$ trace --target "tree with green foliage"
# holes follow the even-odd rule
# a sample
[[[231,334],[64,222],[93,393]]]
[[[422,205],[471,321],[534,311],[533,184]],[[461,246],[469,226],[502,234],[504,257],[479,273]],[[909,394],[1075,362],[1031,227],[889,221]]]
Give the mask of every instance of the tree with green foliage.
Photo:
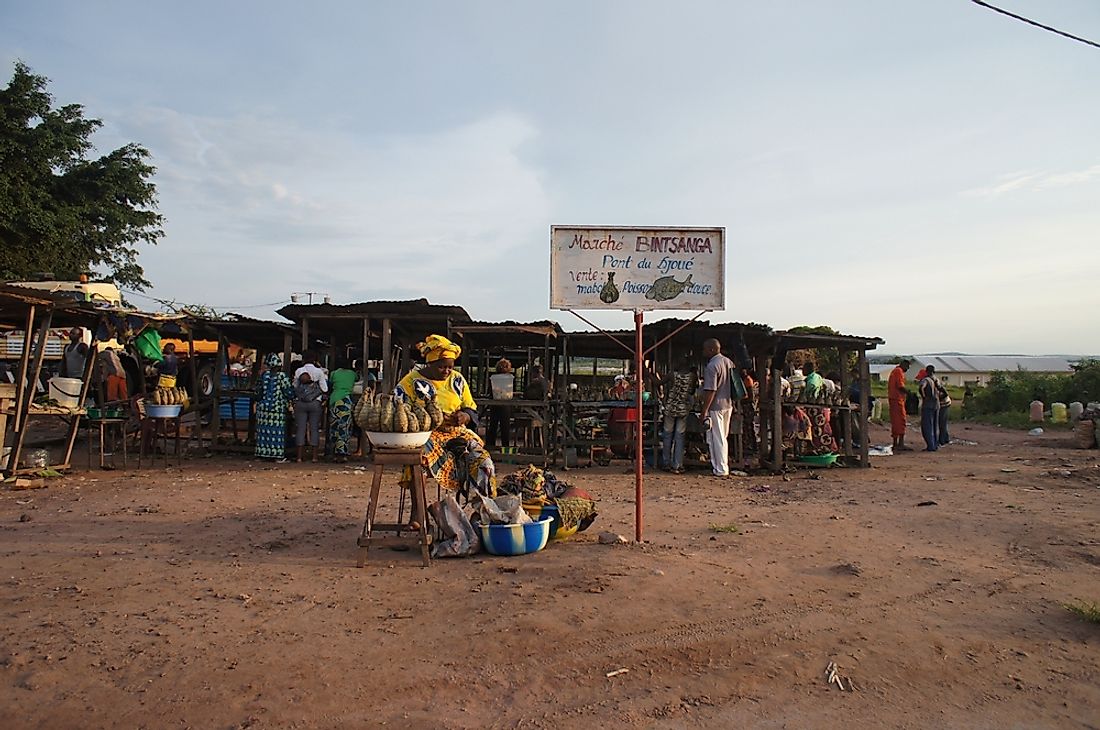
[[[87,157],[93,146],[89,138],[102,124],[101,120],[85,118],[82,106],[74,103],[54,109],[54,100],[46,90],[48,79],[32,73],[26,65],[18,61],[10,84],[0,91],[0,280],[26,279],[38,272],[52,272],[59,279],[72,280],[87,272],[105,276],[107,280],[139,290],[149,285],[137,260],[139,243],[155,244],[163,235],[163,218],[156,210],[156,190],[151,178],[156,169],[148,163],[149,151],[136,144],[128,144],[94,160]]]
[[[839,375],[842,367],[852,372],[855,368],[858,361],[858,357],[855,352],[849,352],[845,363],[841,363],[840,354],[838,348],[821,348],[819,349],[803,349],[791,351],[787,357],[787,362],[799,366],[808,361],[814,362],[818,371],[826,377],[831,374]],[[831,327],[823,325],[814,326],[802,325],[786,330],[793,334],[839,335],[840,333]]]

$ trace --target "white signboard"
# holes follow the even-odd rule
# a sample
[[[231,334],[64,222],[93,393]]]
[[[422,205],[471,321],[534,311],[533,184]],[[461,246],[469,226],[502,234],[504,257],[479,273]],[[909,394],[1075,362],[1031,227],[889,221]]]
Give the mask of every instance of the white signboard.
[[[650,228],[551,226],[551,264],[550,305],[551,309],[678,310],[724,310],[725,272],[724,228]]]

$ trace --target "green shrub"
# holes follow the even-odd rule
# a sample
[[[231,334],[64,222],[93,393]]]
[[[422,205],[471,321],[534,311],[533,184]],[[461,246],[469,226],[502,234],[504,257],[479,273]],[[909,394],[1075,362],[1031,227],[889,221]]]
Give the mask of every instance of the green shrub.
[[[1000,371],[993,373],[987,386],[974,390],[973,397],[968,400],[963,412],[964,416],[976,416],[1006,413],[1026,413],[1032,400],[1041,400],[1047,407],[1054,402],[1070,403],[1074,401],[1087,402],[1100,400],[1100,360],[1085,360],[1073,366],[1073,373],[1064,375],[1032,373],[1025,371],[1008,372]]]

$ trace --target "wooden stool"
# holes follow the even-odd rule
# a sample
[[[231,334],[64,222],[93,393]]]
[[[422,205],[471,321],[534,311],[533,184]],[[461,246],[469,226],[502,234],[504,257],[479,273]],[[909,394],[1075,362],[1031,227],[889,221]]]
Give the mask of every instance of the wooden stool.
[[[362,533],[356,542],[359,547],[357,565],[364,568],[371,546],[419,546],[424,567],[430,565],[430,547],[432,539],[427,530],[425,480],[421,461],[422,451],[390,450],[376,447],[373,452],[374,470],[371,492]],[[412,473],[411,495],[412,499],[412,518],[420,525],[417,534],[400,534],[409,532],[407,524],[393,523],[376,523],[375,519],[384,470],[389,465],[401,467],[410,466]],[[377,537],[372,534],[377,530],[391,532],[396,534]],[[397,521],[403,520],[403,509],[398,509]]]

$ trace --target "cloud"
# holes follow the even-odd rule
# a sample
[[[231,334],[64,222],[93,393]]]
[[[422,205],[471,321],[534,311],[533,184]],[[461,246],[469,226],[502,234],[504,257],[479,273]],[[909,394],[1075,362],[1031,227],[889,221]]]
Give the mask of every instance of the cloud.
[[[1100,177],[1100,164],[1097,164],[1083,170],[1078,171],[1054,174],[1046,176],[1036,185],[1036,189],[1043,189],[1054,188],[1087,183],[1094,178]]]
[[[963,196],[993,198],[1014,191],[1024,189],[1032,191],[1039,191],[1076,185],[1087,184],[1095,178],[1100,178],[1100,163],[1081,170],[1055,173],[1015,172],[999,176],[993,185],[963,191]]]
[[[493,113],[459,126],[424,133],[378,135],[320,127],[303,128],[291,122],[258,114],[225,118],[190,115],[166,108],[143,108],[111,116],[125,121],[110,131],[124,139],[141,139],[153,154],[161,210],[168,220],[162,245],[144,252],[141,260],[156,288],[170,295],[186,289],[190,298],[224,299],[227,286],[237,291],[233,299],[250,296],[239,288],[244,274],[257,302],[271,301],[278,293],[316,284],[338,301],[424,297],[440,302],[445,295],[470,306],[492,306],[485,273],[514,256],[525,244],[544,237],[550,207],[539,171],[521,154],[540,134],[528,118],[509,112]]]

